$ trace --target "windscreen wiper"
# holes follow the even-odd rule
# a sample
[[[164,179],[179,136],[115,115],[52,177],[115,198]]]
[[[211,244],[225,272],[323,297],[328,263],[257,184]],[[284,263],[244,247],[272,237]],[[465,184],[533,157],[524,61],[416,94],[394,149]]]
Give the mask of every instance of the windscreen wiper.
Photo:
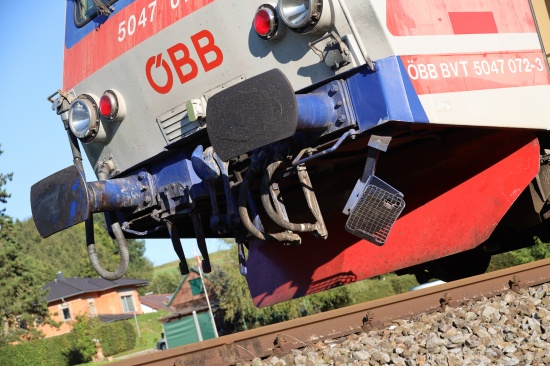
[[[102,0],[93,0],[94,3],[98,9],[98,11],[99,15],[103,15],[108,16],[111,14],[111,9],[108,5],[104,4]]]

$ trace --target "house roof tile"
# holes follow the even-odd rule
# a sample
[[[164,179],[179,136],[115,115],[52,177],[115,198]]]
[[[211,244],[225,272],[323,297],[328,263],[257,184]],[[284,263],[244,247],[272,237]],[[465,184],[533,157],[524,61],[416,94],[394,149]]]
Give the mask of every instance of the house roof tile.
[[[126,313],[124,314],[99,314],[98,317],[101,322],[109,323],[110,322],[122,320],[126,320],[131,318],[134,317],[134,313]]]
[[[123,278],[113,281],[106,280],[101,278],[65,278],[61,276],[57,278],[44,286],[44,288],[50,290],[47,299],[48,303],[53,301],[60,300],[87,293],[103,291],[115,288],[131,286],[139,287],[148,285],[149,281],[141,279],[133,279]]]
[[[139,299],[142,305],[146,305],[150,307],[158,310],[162,310],[173,311],[173,309],[167,305],[174,294],[168,293],[166,294],[157,294],[153,295],[139,296]]]

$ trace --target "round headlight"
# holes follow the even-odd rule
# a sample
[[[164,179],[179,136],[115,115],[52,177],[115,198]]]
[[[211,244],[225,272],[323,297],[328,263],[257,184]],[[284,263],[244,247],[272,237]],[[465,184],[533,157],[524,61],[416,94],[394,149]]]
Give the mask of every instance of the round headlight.
[[[69,110],[69,116],[68,120],[70,129],[73,134],[84,142],[90,142],[95,138],[99,129],[99,124],[100,124],[97,104],[92,96],[83,94],[73,101]]]
[[[280,11],[283,21],[290,27],[295,29],[310,26],[312,22],[315,22],[314,18],[318,17],[319,13],[317,7],[317,0],[280,0]]]
[[[333,23],[331,18],[330,11],[326,11],[323,15],[323,5],[326,0],[279,0],[278,5],[279,14],[284,23],[295,32],[304,33],[324,33],[328,27]]]

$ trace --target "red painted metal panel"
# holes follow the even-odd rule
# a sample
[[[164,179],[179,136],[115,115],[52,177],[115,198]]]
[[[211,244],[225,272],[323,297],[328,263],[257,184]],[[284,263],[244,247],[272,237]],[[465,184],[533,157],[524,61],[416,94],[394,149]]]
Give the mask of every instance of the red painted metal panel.
[[[396,172],[395,179],[387,180],[404,191],[408,209],[396,223],[385,245],[380,247],[355,237],[344,230],[345,216],[338,211],[339,207],[333,207],[333,212],[324,212],[330,240],[326,242],[304,234],[302,245],[297,247],[285,247],[280,244],[255,241],[250,243],[247,279],[255,305],[262,307],[400,269],[473,248],[485,241],[509,208],[537,173],[539,165],[539,144],[531,132],[515,133],[508,131],[482,138],[472,145],[456,143],[452,148],[444,152],[433,151],[409,156],[400,155],[396,161],[404,161],[401,166],[391,166]],[[469,171],[474,175],[456,185],[456,180],[463,180],[463,171]],[[411,170],[405,173],[400,168],[412,165]],[[407,174],[408,178],[398,181],[400,174]],[[499,149],[499,144],[508,147]]]
[[[543,85],[550,84],[550,78],[546,70],[544,56],[541,50],[465,54],[415,55],[401,57],[417,94],[430,94],[450,92],[460,92],[478,90]]]
[[[454,13],[470,14],[471,18],[460,18],[459,31],[467,29],[474,29],[481,27],[482,32],[467,32],[467,34],[476,33],[489,33],[485,30],[493,29],[491,24],[473,24],[478,21],[488,21],[496,26],[495,33],[534,33],[536,31],[528,0],[496,0],[476,1],[470,0],[466,1],[446,0],[386,0],[387,8],[386,13],[388,30],[395,36],[443,35],[464,34],[455,30],[455,25],[450,14]],[[488,19],[488,13],[492,13],[493,19]]]
[[[74,87],[83,80],[107,64],[162,30],[214,1],[215,0],[169,1],[136,0],[121,11],[112,16],[94,32],[92,32],[71,48],[65,48],[64,57],[63,89],[68,90]],[[137,22],[145,14],[145,22]],[[190,34],[180,40],[187,41]],[[178,4],[174,8],[172,4]]]
[[[475,34],[498,33],[498,31],[493,12],[449,12],[448,14],[454,34]]]

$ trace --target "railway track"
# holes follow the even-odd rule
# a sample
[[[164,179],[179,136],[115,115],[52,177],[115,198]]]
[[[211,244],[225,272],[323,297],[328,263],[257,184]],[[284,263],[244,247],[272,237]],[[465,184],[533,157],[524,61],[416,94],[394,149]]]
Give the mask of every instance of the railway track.
[[[443,311],[449,306],[454,307],[471,300],[494,296],[510,291],[514,291],[550,282],[550,259],[531,263],[406,293],[289,321],[201,342],[161,352],[157,352],[139,357],[127,359],[116,363],[117,366],[141,365],[161,366],[230,365],[258,358],[283,355],[293,349],[311,346],[319,342],[382,327],[396,319],[407,319],[419,314]]]

